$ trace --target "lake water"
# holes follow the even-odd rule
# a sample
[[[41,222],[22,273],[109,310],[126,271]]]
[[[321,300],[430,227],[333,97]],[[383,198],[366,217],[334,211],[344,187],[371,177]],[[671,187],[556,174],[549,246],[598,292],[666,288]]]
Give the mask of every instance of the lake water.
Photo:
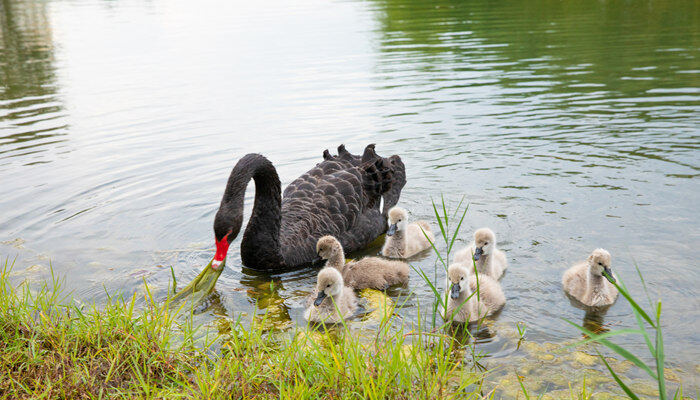
[[[15,276],[38,281],[47,278],[50,265],[82,301],[103,303],[106,291],[132,293],[146,282],[163,290],[169,285],[171,265],[182,284],[194,277],[213,254],[212,222],[231,167],[245,153],[260,152],[274,162],[284,186],[321,160],[322,151],[344,142],[353,153],[374,142],[380,155],[400,154],[407,167],[408,182],[400,200],[414,217],[434,221],[430,201],[443,195],[454,207],[463,196],[470,205],[458,247],[466,245],[473,230],[486,225],[495,230],[511,264],[503,283],[508,303],[495,322],[495,336],[484,342],[494,365],[508,365],[509,358],[528,355],[516,349],[512,334],[516,322],[525,320],[531,345],[557,345],[580,337],[562,318],[583,322],[584,312],[573,307],[561,291],[561,276],[566,267],[601,246],[613,253],[613,268],[634,294],[644,297],[633,263],[644,273],[652,299],[663,298],[666,350],[671,368],[683,379],[686,393],[695,393],[700,373],[699,297],[700,219],[700,7],[696,1],[635,2],[477,1],[466,2],[406,0],[249,2],[89,1],[0,1],[0,255],[16,259]],[[301,325],[304,300],[315,282],[315,269],[270,276],[240,266],[239,239],[234,243],[210,306],[200,315],[205,320],[274,305],[280,319]],[[415,321],[417,303],[429,304],[431,290],[413,273],[409,289],[393,294],[408,300],[401,316]],[[611,327],[631,327],[635,323],[623,298],[604,317]],[[432,273],[436,257],[426,253],[412,263]],[[618,339],[639,354],[647,348],[635,337]],[[567,378],[581,378],[574,362]],[[247,192],[248,213],[254,191]]]

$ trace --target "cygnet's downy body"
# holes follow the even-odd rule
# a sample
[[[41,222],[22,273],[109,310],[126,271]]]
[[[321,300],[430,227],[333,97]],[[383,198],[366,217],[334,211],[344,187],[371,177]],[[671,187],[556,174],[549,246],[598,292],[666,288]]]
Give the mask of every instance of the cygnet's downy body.
[[[342,276],[338,270],[326,267],[320,270],[318,275],[315,293],[309,298],[308,307],[305,312],[304,316],[307,320],[312,322],[337,323],[350,317],[354,314],[357,308],[357,299],[352,288],[345,286]]]
[[[407,211],[399,207],[394,207],[389,210],[388,217],[389,229],[387,230],[385,242],[382,248],[382,255],[391,258],[407,258],[431,247],[430,242],[435,240],[434,235],[431,230],[429,224],[425,221],[417,221],[409,224]]]
[[[496,245],[496,235],[490,228],[482,228],[475,231],[473,242],[466,248],[459,251],[455,255],[455,263],[458,263],[471,266],[475,266],[481,276],[486,275],[496,280],[500,280],[508,266],[506,257],[504,252],[498,249]]]
[[[611,257],[609,252],[603,249],[595,249],[587,260],[574,265],[565,272],[562,280],[563,288],[566,293],[586,306],[595,307],[600,307],[612,305],[616,300],[618,296],[618,289],[611,283],[617,281],[611,269]]]
[[[404,262],[388,260],[377,257],[365,257],[359,260],[345,264],[345,256],[340,242],[332,236],[323,236],[317,243],[317,253],[323,259],[327,260],[326,264],[326,268],[334,268],[340,271],[346,284],[354,289],[359,290],[369,288],[380,290],[384,290],[393,285],[404,285],[408,283],[409,277],[409,266]]]
[[[446,312],[443,316],[444,320],[464,323],[475,322],[500,310],[504,305],[506,300],[500,284],[495,280],[485,275],[479,275],[477,284],[477,276],[471,272],[469,266],[461,264],[452,264],[448,269],[447,293],[448,295]]]

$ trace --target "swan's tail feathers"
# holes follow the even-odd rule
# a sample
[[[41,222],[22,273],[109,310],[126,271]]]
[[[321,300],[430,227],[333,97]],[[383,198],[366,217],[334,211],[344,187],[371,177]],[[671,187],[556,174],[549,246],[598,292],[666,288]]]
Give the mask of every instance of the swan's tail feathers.
[[[361,161],[362,163],[366,163],[374,160],[381,157],[378,156],[375,151],[375,144],[370,144],[368,145],[367,145],[364,151]]]
[[[383,194],[389,191],[394,180],[394,171],[389,160],[375,155],[376,157],[365,162],[360,167],[363,172],[363,187],[366,198],[366,203],[369,208],[379,207],[379,202]],[[372,154],[375,151],[371,149]],[[368,155],[366,150],[365,155]]]
[[[388,160],[393,173],[391,178],[392,180],[389,190],[383,193],[384,204],[382,212],[384,216],[388,216],[388,210],[395,206],[398,203],[402,189],[406,183],[406,175],[405,166],[401,159],[398,155],[393,155]]]
[[[341,144],[338,148],[338,158],[345,161],[349,162],[354,166],[359,166],[361,162],[361,156],[352,154],[346,149],[344,144]]]

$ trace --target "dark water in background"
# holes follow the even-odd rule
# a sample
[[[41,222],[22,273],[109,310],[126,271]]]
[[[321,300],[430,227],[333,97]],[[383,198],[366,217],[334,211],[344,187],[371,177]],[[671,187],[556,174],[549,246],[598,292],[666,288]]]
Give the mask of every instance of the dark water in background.
[[[561,291],[560,278],[567,265],[585,257],[595,247],[606,247],[613,255],[613,267],[635,293],[641,291],[632,262],[638,262],[654,298],[663,298],[666,348],[671,366],[679,368],[688,390],[697,387],[700,352],[698,287],[700,164],[700,4],[692,1],[642,2],[474,1],[470,2],[378,1],[239,3],[140,1],[4,1],[0,2],[0,254],[18,258],[15,274],[36,280],[47,278],[49,262],[83,301],[105,301],[105,290],[132,293],[146,280],[160,289],[168,286],[171,264],[183,283],[194,276],[213,254],[212,221],[231,166],[243,154],[260,151],[273,161],[285,185],[319,161],[323,150],[344,143],[355,153],[374,142],[380,155],[400,154],[408,168],[408,180],[401,202],[416,218],[433,219],[430,200],[443,194],[454,206],[464,194],[470,206],[460,247],[476,227],[492,226],[512,265],[503,281],[508,302],[497,323],[512,330],[516,321],[527,321],[529,341],[561,343],[578,336],[560,317],[581,321],[584,313],[572,307]],[[241,267],[236,240],[206,319],[276,303],[279,318],[302,323],[303,299],[315,282],[315,270],[305,270],[269,277]],[[414,320],[416,302],[428,303],[430,290],[414,274],[410,287],[414,292],[401,315]],[[635,323],[622,299],[604,317],[615,328]],[[495,357],[513,351],[510,341],[495,336],[489,346]],[[414,263],[432,272],[435,258],[428,254]],[[642,354],[646,346],[632,338],[619,340]],[[270,279],[277,282],[273,294],[268,289]]]

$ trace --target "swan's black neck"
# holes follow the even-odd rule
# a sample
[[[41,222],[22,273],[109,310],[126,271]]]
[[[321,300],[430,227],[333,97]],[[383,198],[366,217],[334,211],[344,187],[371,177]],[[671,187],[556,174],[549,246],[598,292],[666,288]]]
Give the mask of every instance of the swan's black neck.
[[[227,229],[232,229],[231,239],[237,235],[242,225],[243,205],[246,187],[251,178],[255,181],[255,197],[252,215],[244,233],[241,245],[241,258],[244,265],[253,268],[269,269],[278,267],[282,265],[279,239],[281,219],[281,185],[275,169],[271,162],[261,155],[257,154],[248,154],[239,160],[229,178],[219,211],[216,216],[214,228],[218,239],[217,225],[230,225],[230,228],[219,228],[225,234]]]

